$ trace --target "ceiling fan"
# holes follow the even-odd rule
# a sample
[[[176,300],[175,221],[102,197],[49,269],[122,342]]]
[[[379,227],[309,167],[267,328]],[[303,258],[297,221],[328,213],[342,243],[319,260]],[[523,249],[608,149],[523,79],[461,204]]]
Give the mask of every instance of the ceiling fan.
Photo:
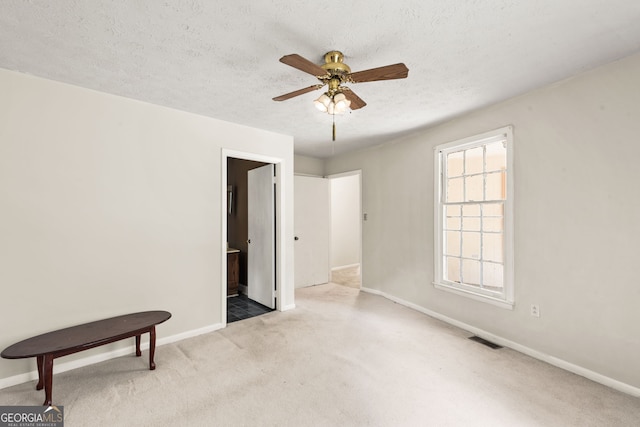
[[[407,78],[409,69],[403,63],[399,63],[352,73],[350,67],[343,62],[344,56],[340,51],[330,51],[324,55],[325,64],[318,65],[297,54],[284,55],[279,61],[314,76],[322,83],[304,88],[273,98],[274,101],[283,101],[328,86],[328,90],[313,102],[320,111],[333,115],[344,113],[349,107],[352,111],[368,105],[348,87],[343,84]],[[334,121],[333,134],[333,140],[335,140],[335,123]]]

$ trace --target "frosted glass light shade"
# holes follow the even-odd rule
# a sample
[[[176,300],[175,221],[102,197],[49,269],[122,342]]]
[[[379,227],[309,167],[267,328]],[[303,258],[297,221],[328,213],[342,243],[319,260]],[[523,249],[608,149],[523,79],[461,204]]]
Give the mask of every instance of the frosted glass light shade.
[[[349,107],[351,102],[346,97],[343,93],[339,93],[334,96],[333,101],[335,104],[334,110],[334,114],[341,114],[345,112]]]
[[[327,112],[329,106],[331,102],[332,102],[331,99],[326,93],[322,95],[319,98],[314,101],[314,105],[315,105],[317,109],[323,112]]]

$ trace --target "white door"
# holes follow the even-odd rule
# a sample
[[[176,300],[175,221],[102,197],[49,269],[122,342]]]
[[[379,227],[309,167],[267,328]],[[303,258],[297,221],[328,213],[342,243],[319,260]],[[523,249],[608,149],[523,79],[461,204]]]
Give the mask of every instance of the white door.
[[[274,165],[270,164],[248,171],[248,242],[247,265],[247,279],[248,297],[253,300],[273,309],[275,305],[275,206]]]
[[[296,288],[329,282],[330,220],[330,183],[328,179],[316,177],[294,176],[294,233],[295,237],[294,248],[294,279]]]

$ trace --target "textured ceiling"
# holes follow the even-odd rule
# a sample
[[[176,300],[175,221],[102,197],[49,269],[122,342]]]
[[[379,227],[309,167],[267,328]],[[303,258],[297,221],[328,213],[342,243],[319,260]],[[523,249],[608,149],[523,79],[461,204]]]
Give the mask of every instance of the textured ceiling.
[[[337,3],[282,0],[113,0],[2,0],[0,18],[0,67],[280,133],[295,136],[295,153],[321,157],[385,142],[464,113],[572,75],[640,50],[640,2],[636,0],[395,0],[342,1]],[[354,72],[404,61],[410,71],[407,79],[354,84],[350,86],[369,105],[337,118],[337,142],[331,143],[331,116],[316,111],[311,102],[322,92],[313,92],[282,102],[271,101],[273,97],[317,83],[314,77],[278,62],[281,55],[297,53],[321,65],[324,53],[335,49],[345,53],[345,61]]]

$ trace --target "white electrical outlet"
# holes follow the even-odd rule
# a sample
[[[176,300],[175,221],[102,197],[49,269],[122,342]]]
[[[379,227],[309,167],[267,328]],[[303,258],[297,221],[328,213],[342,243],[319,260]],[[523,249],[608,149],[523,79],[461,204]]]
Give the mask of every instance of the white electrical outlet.
[[[531,311],[531,316],[536,317],[540,317],[540,310],[539,306],[535,304],[531,304],[531,308],[530,313]]]

